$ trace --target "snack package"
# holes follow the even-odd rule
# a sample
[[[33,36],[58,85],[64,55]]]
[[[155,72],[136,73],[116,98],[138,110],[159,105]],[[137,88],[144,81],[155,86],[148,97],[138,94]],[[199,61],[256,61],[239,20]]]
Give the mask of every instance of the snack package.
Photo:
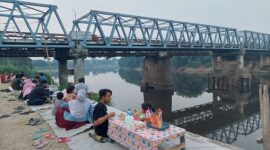
[[[151,116],[152,116],[150,111],[149,108],[146,112],[145,117],[146,122],[151,122]]]

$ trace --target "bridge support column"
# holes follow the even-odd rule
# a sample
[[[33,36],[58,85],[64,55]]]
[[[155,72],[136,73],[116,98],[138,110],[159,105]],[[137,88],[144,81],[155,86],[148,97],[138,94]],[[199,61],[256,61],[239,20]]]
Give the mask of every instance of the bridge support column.
[[[269,96],[269,92],[268,85],[266,84],[261,84],[259,90],[260,103],[260,107],[262,122],[262,129],[263,141],[264,149],[270,149],[270,138],[269,140],[270,132],[270,109]]]
[[[212,55],[212,66],[213,72],[235,71],[236,70],[243,69],[244,67],[244,52],[240,51],[236,53],[224,52],[213,52]]]
[[[266,55],[261,55],[260,58],[260,67],[261,67],[265,66],[270,67],[270,56]]]
[[[78,83],[78,81],[79,79],[84,77],[84,58],[78,58],[74,59],[74,83]]]
[[[170,57],[163,53],[158,56],[146,56],[144,60],[144,64],[143,73],[144,75],[143,80],[141,83],[141,90],[144,94],[144,102],[148,102],[156,108],[161,108],[163,111],[163,116],[165,121],[169,121],[172,119],[170,116],[172,108],[172,103],[173,87],[171,81],[171,80]],[[166,101],[166,104],[163,103]]]
[[[66,87],[68,82],[68,74],[69,72],[67,68],[67,60],[58,60],[59,66],[59,85],[62,86]]]
[[[146,56],[144,60],[143,74],[144,74],[143,80],[141,83],[142,87],[150,88],[155,89],[168,89],[168,88],[172,89],[171,76],[170,62],[170,58],[167,56],[163,57],[159,56]]]

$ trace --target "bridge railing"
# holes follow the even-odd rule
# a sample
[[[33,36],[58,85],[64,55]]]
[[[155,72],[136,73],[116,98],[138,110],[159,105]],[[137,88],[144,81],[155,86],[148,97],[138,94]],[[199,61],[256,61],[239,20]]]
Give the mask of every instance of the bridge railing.
[[[21,47],[25,48],[30,47],[35,47],[39,48],[48,46],[49,47],[69,47],[70,42],[69,37],[58,14],[57,10],[57,6],[53,5],[42,4],[36,3],[26,2],[14,0],[0,0],[0,23],[0,47]],[[56,34],[52,32],[60,33],[61,34]]]
[[[240,48],[240,44],[238,40],[236,29],[222,27],[191,23],[169,20],[154,18],[106,12],[93,10],[78,19],[73,21],[73,26],[72,31],[84,36],[77,38],[85,48],[105,48],[107,47],[126,48],[130,47],[135,48],[149,48],[170,49],[168,48],[177,49],[181,48],[186,49],[190,48],[193,49],[214,49],[218,48],[227,49],[235,49]]]
[[[241,31],[239,32],[238,33],[239,41],[241,45],[242,48],[254,50],[270,50],[270,35],[268,34],[261,33],[250,31]]]

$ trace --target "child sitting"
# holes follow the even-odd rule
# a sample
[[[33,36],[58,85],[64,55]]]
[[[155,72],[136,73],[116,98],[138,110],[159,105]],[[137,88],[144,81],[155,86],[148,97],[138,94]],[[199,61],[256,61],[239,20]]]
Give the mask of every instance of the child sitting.
[[[53,104],[52,113],[54,116],[56,113],[57,109],[61,107],[61,103],[62,104],[67,102],[62,98],[64,98],[64,94],[62,92],[58,92],[57,95],[57,99],[55,100],[53,100]]]

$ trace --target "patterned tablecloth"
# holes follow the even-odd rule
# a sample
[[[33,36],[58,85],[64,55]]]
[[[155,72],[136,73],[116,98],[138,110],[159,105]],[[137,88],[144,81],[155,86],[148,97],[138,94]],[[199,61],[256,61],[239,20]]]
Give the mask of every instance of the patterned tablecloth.
[[[184,139],[185,133],[185,129],[180,128],[172,125],[169,126],[171,127],[163,131],[159,131],[155,129],[150,128],[146,128],[134,130],[130,130],[126,124],[122,121],[116,118],[112,118],[114,119],[110,119],[109,131],[108,132],[109,137],[116,141],[118,143],[129,149],[140,150],[157,150],[159,144],[164,143],[168,141],[175,140],[175,139],[181,137],[179,138]],[[180,139],[179,142],[180,144]]]

